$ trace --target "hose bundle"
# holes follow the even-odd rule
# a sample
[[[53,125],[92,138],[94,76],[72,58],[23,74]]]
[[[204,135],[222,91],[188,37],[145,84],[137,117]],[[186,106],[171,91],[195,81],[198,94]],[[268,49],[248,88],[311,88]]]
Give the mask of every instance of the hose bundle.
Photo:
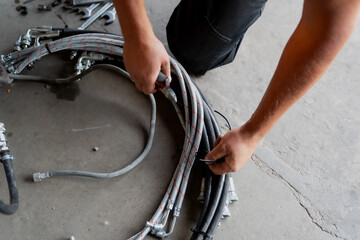
[[[1,63],[10,71],[9,77],[14,80],[24,80],[42,82],[50,84],[61,84],[73,82],[95,69],[104,68],[113,70],[129,78],[129,74],[125,70],[122,62],[124,39],[119,35],[88,31],[84,33],[78,30],[60,29],[53,29],[49,27],[41,29],[43,38],[48,41],[43,44],[39,44],[39,39],[35,39],[34,43],[21,50],[1,57]],[[140,232],[129,238],[140,240],[150,233],[162,238],[169,236],[172,232],[180,214],[192,167],[197,159],[203,159],[208,152],[213,148],[213,144],[220,133],[218,124],[209,103],[181,65],[174,59],[170,57],[172,77],[171,86],[162,88],[162,92],[172,104],[185,133],[183,147],[180,159],[167,190],[156,211]],[[203,205],[197,225],[193,229],[191,240],[212,239],[223,213],[224,209],[229,202],[230,175],[215,176],[205,164],[201,163],[203,170]],[[77,72],[75,76],[59,79],[52,79],[39,76],[19,75],[24,69],[35,61],[49,54],[64,50],[70,50],[83,53],[78,59],[76,67]],[[109,178],[121,175],[130,170],[144,159],[151,146],[155,129],[155,115],[156,107],[154,97],[149,95],[152,105],[152,114],[149,138],[145,149],[141,155],[125,168],[112,173],[96,173],[68,170],[57,170],[34,174],[34,180],[38,181],[52,176],[67,175],[83,176],[101,178]],[[32,35],[30,29],[26,35]],[[31,31],[36,32],[37,28]]]

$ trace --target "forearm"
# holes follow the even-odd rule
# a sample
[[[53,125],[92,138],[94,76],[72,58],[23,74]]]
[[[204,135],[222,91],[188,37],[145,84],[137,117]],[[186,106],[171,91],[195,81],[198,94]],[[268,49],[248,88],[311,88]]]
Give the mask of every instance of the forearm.
[[[258,107],[252,116],[246,124],[244,129],[251,135],[254,135],[260,139],[266,134],[286,111],[312,87],[317,82],[327,69],[350,35],[356,23],[359,6],[359,1],[347,1],[348,4],[344,6],[343,1],[331,1],[335,3],[327,8],[316,6],[322,1],[310,0],[313,2],[305,1],[304,7],[303,16],[298,26],[289,40],[280,59],[278,66],[266,91]]]
[[[125,67],[138,89],[146,94],[150,94],[155,92],[155,82],[160,71],[165,74],[171,82],[170,65],[169,57],[163,45],[156,37],[153,30],[145,9],[144,0],[113,0],[119,19],[125,41],[123,51],[123,55]]]
[[[148,37],[153,37],[153,32],[152,27],[147,15],[144,0],[114,0],[113,2],[117,12],[123,35],[124,35],[125,41],[135,41],[143,39],[145,40]]]
[[[284,50],[272,79],[261,101],[256,110],[249,120],[242,126],[232,130],[223,136],[220,136],[216,142],[214,148],[204,159],[213,160],[225,158],[224,162],[209,162],[209,168],[216,174],[222,174],[238,171],[248,160],[259,142],[285,112],[317,82],[327,69],[350,35],[356,23],[360,5],[360,0],[305,0],[303,14],[302,18],[298,26],[289,40]]]

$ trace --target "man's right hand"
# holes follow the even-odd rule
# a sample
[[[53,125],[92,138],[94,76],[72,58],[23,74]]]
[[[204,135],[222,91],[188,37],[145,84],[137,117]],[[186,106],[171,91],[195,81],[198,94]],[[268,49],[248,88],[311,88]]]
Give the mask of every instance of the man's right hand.
[[[156,35],[151,34],[150,36],[143,36],[139,39],[135,38],[129,39],[129,41],[125,41],[124,47],[124,51],[123,55],[124,59],[125,67],[131,78],[135,83],[138,89],[146,94],[151,94],[155,92],[155,83],[157,78],[160,71],[166,75],[171,82],[170,65],[170,59],[168,54],[163,45],[155,36]]]
[[[125,40],[123,56],[124,58],[125,67],[131,78],[135,83],[137,88],[146,94],[150,94],[155,92],[155,83],[160,71],[171,81],[170,66],[170,58],[161,42],[156,38],[146,12],[144,0],[113,0],[114,7],[115,6]]]

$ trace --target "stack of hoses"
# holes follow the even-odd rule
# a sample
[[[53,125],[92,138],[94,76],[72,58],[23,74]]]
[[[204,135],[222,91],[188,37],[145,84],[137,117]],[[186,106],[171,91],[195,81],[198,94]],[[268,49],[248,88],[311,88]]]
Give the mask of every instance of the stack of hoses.
[[[175,109],[181,124],[185,132],[185,137],[181,157],[167,190],[157,210],[141,231],[129,239],[142,239],[149,233],[163,238],[169,236],[173,231],[176,221],[179,216],[188,184],[191,169],[196,159],[203,159],[210,150],[219,134],[219,127],[212,110],[209,104],[199,89],[192,81],[182,66],[175,60],[171,58],[172,85],[161,90],[170,101]],[[2,64],[7,67],[11,66],[12,72],[9,76],[14,80],[26,80],[44,82],[50,84],[62,84],[74,82],[91,71],[101,68],[112,69],[127,77],[129,77],[122,64],[123,46],[124,42],[122,36],[112,34],[87,31],[84,35],[81,31],[65,29],[56,29],[60,32],[58,37],[53,37],[51,42],[37,46],[34,45],[20,51],[14,52],[2,57]],[[223,209],[228,202],[229,182],[229,175],[218,176],[213,174],[205,164],[201,163],[203,175],[205,181],[204,204],[197,225],[192,229],[193,233],[191,239],[212,239],[216,228],[223,214]],[[25,75],[20,75],[21,71],[37,60],[49,54],[66,50],[100,54],[104,56],[94,61],[93,65],[83,71],[79,75],[61,79],[50,79],[45,77]],[[63,170],[50,171],[33,175],[35,180],[41,180],[52,176],[67,175],[72,175],[102,178],[109,178],[121,175],[130,170],[143,160],[150,149],[155,129],[155,98],[150,94],[150,99],[152,103],[152,114],[149,138],[143,153],[128,166],[118,171],[111,173],[94,173],[81,171]]]

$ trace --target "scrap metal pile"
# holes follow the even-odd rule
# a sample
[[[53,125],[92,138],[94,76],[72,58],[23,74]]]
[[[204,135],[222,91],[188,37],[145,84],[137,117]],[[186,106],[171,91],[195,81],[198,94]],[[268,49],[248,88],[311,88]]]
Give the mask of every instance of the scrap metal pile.
[[[9,85],[14,81],[30,81],[51,84],[68,84],[78,81],[88,73],[97,69],[110,69],[128,78],[130,78],[123,65],[123,49],[124,41],[122,36],[118,35],[94,31],[85,31],[76,29],[44,27],[30,28],[14,45],[15,51],[6,55],[1,55],[0,61],[3,73],[2,81]],[[128,239],[143,239],[148,233],[163,238],[168,236],[172,233],[177,220],[179,218],[191,170],[195,161],[203,159],[208,152],[213,148],[213,144],[220,132],[218,124],[209,103],[181,65],[175,59],[171,58],[172,81],[170,87],[165,76],[159,73],[158,83],[161,91],[172,104],[177,114],[179,121],[185,132],[183,148],[179,162],[163,198],[154,214],[145,224],[143,229]],[[192,229],[193,233],[191,239],[212,239],[221,218],[231,216],[226,205],[237,200],[232,181],[231,175],[214,175],[202,161],[201,164],[203,174],[202,181],[202,188],[199,198],[203,203],[197,225]],[[22,75],[22,71],[43,57],[56,52],[67,52],[76,63],[73,76],[65,78],[52,79],[44,76]],[[68,170],[57,170],[33,174],[34,181],[40,181],[51,176],[71,175],[101,178],[109,178],[121,175],[132,169],[145,158],[151,147],[155,129],[156,106],[154,97],[150,94],[149,98],[152,103],[152,113],[148,141],[144,150],[130,165],[120,170],[110,173],[97,173]]]

